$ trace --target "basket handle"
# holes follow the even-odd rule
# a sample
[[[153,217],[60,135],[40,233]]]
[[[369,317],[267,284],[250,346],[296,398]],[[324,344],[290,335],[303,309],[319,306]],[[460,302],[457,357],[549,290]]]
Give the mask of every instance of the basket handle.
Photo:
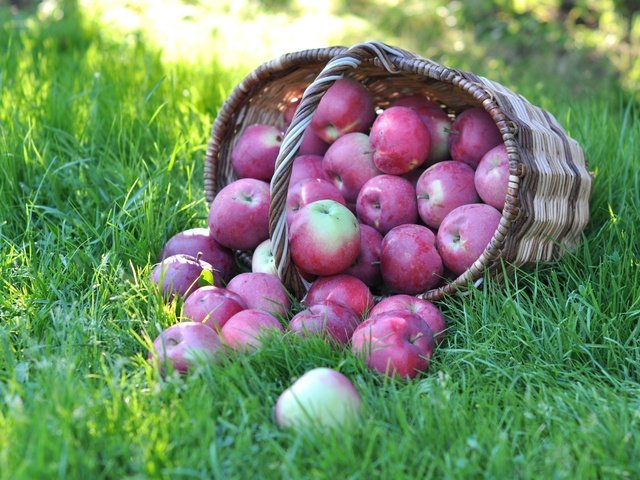
[[[302,298],[309,286],[297,272],[293,264],[289,250],[285,208],[287,193],[293,162],[299,150],[305,130],[309,125],[320,101],[325,92],[348,71],[357,68],[363,61],[372,61],[379,64],[392,74],[401,71],[397,65],[400,61],[418,58],[415,54],[380,42],[363,42],[355,45],[330,60],[312,83],[306,88],[300,103],[283,139],[276,162],[275,172],[270,183],[271,198],[269,214],[269,228],[272,250],[280,279],[297,298]],[[419,57],[421,60],[439,66],[436,62]]]

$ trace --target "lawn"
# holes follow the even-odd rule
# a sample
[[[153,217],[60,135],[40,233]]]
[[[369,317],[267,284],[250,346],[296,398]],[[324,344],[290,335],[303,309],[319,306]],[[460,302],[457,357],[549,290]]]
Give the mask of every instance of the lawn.
[[[631,91],[584,73],[587,94],[576,79],[540,73],[540,63],[522,64],[517,72],[486,64],[480,73],[507,84],[549,110],[582,145],[595,176],[591,220],[580,246],[557,262],[520,270],[503,283],[486,282],[469,296],[448,298],[438,304],[451,324],[447,342],[436,351],[428,372],[412,381],[387,380],[369,371],[347,350],[337,352],[319,339],[275,338],[256,354],[232,356],[219,364],[201,366],[189,375],[163,378],[146,361],[148,339],[176,321],[178,312],[164,303],[147,278],[163,244],[175,232],[206,224],[207,207],[203,191],[203,160],[211,124],[225,97],[251,66],[229,66],[210,55],[208,61],[167,60],[160,49],[140,35],[117,36],[70,9],[63,18],[38,19],[29,9],[15,15],[0,5],[0,211],[0,479],[73,478],[351,478],[640,478],[640,136],[640,111]],[[355,428],[342,431],[281,431],[274,424],[273,407],[280,392],[305,371],[318,366],[333,367],[350,377],[363,398],[363,416]],[[452,51],[448,60],[454,66],[470,64]]]

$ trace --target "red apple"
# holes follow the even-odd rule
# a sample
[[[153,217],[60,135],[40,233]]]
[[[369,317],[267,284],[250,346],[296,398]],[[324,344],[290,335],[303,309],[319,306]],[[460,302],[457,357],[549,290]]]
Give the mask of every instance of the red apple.
[[[238,275],[229,282],[226,288],[230,291],[235,293],[241,297],[249,309],[256,309],[263,310],[277,316],[285,317],[287,312],[291,306],[290,298],[278,277],[265,273],[246,272]]]
[[[188,255],[178,254],[165,258],[162,262],[155,266],[151,273],[150,278],[153,282],[161,288],[164,297],[171,298],[175,295],[185,298],[200,287],[198,281],[203,270],[209,270],[213,275],[213,267],[208,263]]]
[[[437,234],[437,246],[445,266],[455,274],[460,275],[472,265],[486,249],[498,226],[502,215],[499,211],[490,205],[482,204],[471,204],[458,207],[447,215],[441,224]]]
[[[429,131],[415,111],[406,107],[390,107],[378,116],[372,126],[370,134],[370,142],[373,153],[373,160],[377,168],[384,173],[398,175],[406,173],[421,166],[425,161],[429,153],[431,142]]]
[[[235,250],[248,250],[253,249],[263,241],[269,237],[268,222],[270,195],[269,184],[260,180],[247,178],[237,180],[224,187],[216,196],[211,205],[208,220],[211,235],[218,243]]]
[[[332,143],[342,135],[353,132],[364,132],[370,127],[375,117],[375,112],[372,97],[368,90],[360,83],[354,80],[343,78],[335,82],[323,95],[313,116],[310,126],[314,133],[325,142]]]
[[[231,152],[231,162],[235,171],[239,178],[252,178],[266,181],[270,180],[274,173],[275,163],[283,137],[282,132],[274,126],[262,124],[254,124],[248,126],[240,135]]]
[[[437,229],[447,214],[459,206],[467,204],[476,203],[480,201],[474,185],[474,170],[465,163],[453,161],[446,161],[437,163],[426,169],[416,184],[417,203],[419,215],[426,225]]]
[[[378,175],[365,183],[360,192],[356,204],[357,215],[361,222],[369,225],[384,234],[396,226],[408,223],[416,223],[418,216],[417,203],[415,190],[409,180],[401,177],[390,175]]]
[[[222,327],[230,317],[247,308],[245,303],[240,296],[224,288],[220,288],[213,286],[205,286],[198,289],[185,300],[182,315],[192,321],[202,323],[216,330]]]
[[[369,289],[366,284],[357,278],[346,274],[340,274],[338,275],[318,278],[311,286],[305,298],[305,305],[310,306],[328,300],[347,306],[360,317],[366,316],[368,312],[374,304],[374,299]]]
[[[166,329],[154,340],[152,348],[148,355],[149,360],[159,366],[162,376],[166,373],[165,366],[170,363],[177,372],[185,373],[197,363],[209,361],[215,361],[221,354],[222,346],[218,334],[211,328],[201,323],[195,322],[183,322],[173,325]]]
[[[446,329],[446,322],[442,313],[434,304],[426,300],[411,295],[401,294],[386,297],[374,306],[370,313],[371,316],[394,310],[406,311],[417,314],[425,321],[432,331],[436,344],[440,343],[444,340]]]
[[[308,274],[325,276],[332,275],[342,272],[352,264],[358,256],[360,247],[360,232],[359,225],[354,215],[344,206],[334,200],[321,200],[309,204],[300,209],[292,221],[289,233],[290,248],[293,261],[297,267]]]
[[[480,161],[476,170],[474,180],[476,189],[481,199],[486,203],[501,211],[503,210],[505,204],[508,187],[510,171],[509,170],[509,159],[503,142],[485,154]]]
[[[292,319],[289,325],[289,330],[299,335],[304,336],[311,334],[320,334],[331,339],[341,345],[346,345],[349,341],[355,329],[360,324],[360,318],[352,309],[345,305],[328,300],[314,304],[296,314]]]
[[[410,95],[403,96],[394,101],[391,106],[400,106],[410,108],[417,111],[426,109],[437,110],[441,110],[440,104],[433,100],[432,100],[421,94],[414,94]]]
[[[349,379],[341,373],[328,368],[316,368],[305,373],[280,395],[275,405],[275,418],[277,425],[283,428],[302,428],[315,427],[341,429],[355,425],[361,411],[361,399],[357,391]]]
[[[386,234],[383,240],[381,250],[381,271],[384,284],[395,292],[410,294],[415,294],[423,292],[437,285],[442,280],[443,266],[442,260],[436,248],[435,236],[429,229],[420,225],[409,224],[396,227]]]
[[[272,315],[263,310],[253,309],[246,309],[236,314],[229,319],[222,328],[221,332],[221,336],[223,343],[238,351],[251,351],[256,350],[262,346],[262,340],[264,336],[277,332],[285,331],[279,321]]]
[[[264,273],[277,276],[277,269],[271,247],[271,240],[267,239],[257,246],[252,255],[252,272],[257,273]]]
[[[360,224],[360,252],[354,263],[344,272],[359,279],[369,286],[373,286],[381,283],[380,263],[380,255],[383,236],[374,228],[365,224]]]
[[[419,373],[427,370],[434,346],[433,336],[431,330],[423,319],[416,314],[403,310],[394,310],[385,312],[368,318],[357,327],[352,337],[352,346],[354,354],[363,357],[368,367],[380,373],[390,376],[397,375],[401,377],[413,378]]]
[[[301,144],[298,153],[301,155],[324,155],[328,148],[330,144],[324,141],[314,133],[314,132],[311,128],[307,128],[303,135]]]
[[[464,111],[455,118],[452,124],[449,139],[449,147],[452,159],[466,163],[475,169],[482,157],[491,149],[503,141],[500,131],[489,114],[481,108],[474,107]]]
[[[286,202],[286,223],[290,226],[294,217],[301,208],[310,203],[320,200],[333,200],[345,206],[345,201],[339,189],[330,181],[318,178],[306,178],[289,187]]]
[[[306,154],[297,156],[294,161],[292,167],[291,176],[289,182],[290,186],[294,185],[300,181],[307,178],[316,178],[327,179],[322,165],[323,159],[322,155],[312,155]]]

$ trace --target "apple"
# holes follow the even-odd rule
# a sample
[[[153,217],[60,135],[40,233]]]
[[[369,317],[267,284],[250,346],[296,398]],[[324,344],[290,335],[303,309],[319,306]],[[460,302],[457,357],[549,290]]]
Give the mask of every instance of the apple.
[[[369,129],[375,118],[375,111],[371,94],[361,83],[351,79],[344,78],[336,81],[323,95],[313,116],[310,126],[315,135],[325,142],[331,144],[342,135],[353,132],[363,132]]]
[[[438,344],[444,340],[447,328],[445,319],[441,311],[432,303],[426,300],[410,295],[402,294],[398,294],[384,298],[371,309],[370,317],[381,313],[395,310],[406,311],[417,314],[425,321],[431,330],[434,336],[434,341]]]
[[[279,396],[275,406],[275,419],[278,426],[282,428],[298,428],[313,427],[342,429],[355,425],[361,410],[361,398],[351,381],[346,376],[335,370],[321,367],[310,370],[303,375]]]
[[[433,110],[441,110],[440,104],[433,100],[432,100],[421,94],[413,94],[400,97],[392,103],[391,107],[400,106],[410,108],[417,111],[428,109]]]
[[[297,313],[291,320],[288,327],[290,331],[295,332],[297,335],[306,336],[310,334],[320,334],[342,345],[346,345],[350,340],[352,334],[360,322],[360,318],[352,309],[345,305],[330,300],[326,300],[321,302],[316,303]]]
[[[357,327],[352,337],[352,348],[355,355],[363,358],[367,366],[373,370],[386,375],[413,378],[419,373],[427,370],[434,347],[433,334],[426,322],[418,315],[405,310],[391,310],[370,317]]]
[[[272,315],[264,310],[254,309],[247,309],[239,312],[230,318],[221,329],[221,338],[223,343],[235,350],[242,351],[254,351],[261,347],[263,338],[268,335],[277,332],[285,332],[279,321]]]
[[[305,305],[310,306],[328,300],[347,306],[360,317],[364,317],[374,304],[374,299],[369,289],[366,284],[357,278],[346,274],[340,274],[327,277],[321,277],[314,281],[308,291],[304,301]]]
[[[488,246],[500,222],[502,215],[497,209],[489,205],[480,203],[460,206],[448,214],[441,224],[437,234],[437,246],[445,266],[455,274],[460,275],[476,261]]]
[[[247,306],[240,296],[226,289],[213,286],[204,286],[194,292],[184,301],[182,316],[187,318],[192,321],[202,323],[216,330],[222,327],[230,317],[247,308]]]
[[[381,173],[375,165],[372,158],[371,148],[368,134],[355,132],[344,135],[336,140],[325,153],[322,164],[326,177],[337,187],[347,202],[355,202],[362,186],[370,179]]]
[[[374,164],[381,171],[388,174],[401,175],[419,167],[425,162],[429,153],[431,142],[429,131],[415,111],[406,107],[390,107],[378,116],[371,127],[370,140]]]
[[[269,184],[260,180],[247,178],[234,181],[223,188],[216,196],[211,205],[208,220],[211,236],[222,245],[235,250],[252,250],[269,236],[268,224],[270,195]]]
[[[233,167],[239,178],[252,178],[266,181],[270,180],[274,173],[276,161],[283,138],[282,132],[274,126],[263,124],[252,124],[247,127],[239,136],[231,152],[231,162]]]
[[[303,154],[305,155],[300,155],[295,158],[292,166],[291,175],[289,182],[289,186],[294,185],[300,181],[307,178],[316,178],[327,179],[322,164],[324,158],[320,155]]]
[[[185,373],[198,362],[214,361],[220,356],[222,349],[221,341],[217,333],[211,328],[199,322],[180,322],[167,328],[154,340],[152,348],[148,355],[148,360],[159,366],[162,376],[166,373],[165,365],[170,364],[178,372]]]
[[[380,262],[380,255],[383,236],[374,228],[365,224],[360,224],[360,250],[359,254],[354,262],[344,273],[358,278],[370,287],[381,283]]]
[[[278,277],[271,274],[264,273],[246,272],[238,275],[229,282],[226,288],[230,291],[237,294],[242,298],[249,309],[257,309],[265,311],[275,316],[285,317],[291,305],[290,298]]]
[[[360,247],[360,229],[356,217],[343,205],[333,200],[320,200],[306,205],[298,211],[293,220],[289,232],[289,243],[292,259],[297,267],[308,274],[325,276],[332,275],[342,272],[352,264],[358,256]]]
[[[289,187],[287,194],[286,205],[286,222],[289,227],[294,217],[301,208],[310,203],[320,200],[333,200],[345,206],[345,201],[339,189],[332,183],[327,180],[316,178],[306,178]]]
[[[436,248],[435,235],[426,227],[414,224],[407,224],[396,227],[387,233],[383,239],[380,258],[381,262],[381,272],[384,284],[394,292],[410,294],[422,293],[441,282],[443,271],[443,262]]]
[[[286,106],[282,113],[283,113],[283,118],[284,124],[288,126],[291,122],[299,105],[301,101],[301,98],[292,98]]]
[[[410,181],[398,176],[382,174],[368,180],[363,186],[357,198],[356,207],[357,215],[361,222],[376,228],[380,233],[385,234],[394,227],[403,224],[416,222],[418,217],[416,193]]]
[[[160,261],[177,254],[184,254],[196,257],[200,254],[200,259],[212,265],[214,273],[215,284],[218,285],[229,280],[232,276],[235,270],[235,263],[233,252],[220,244],[212,238],[208,228],[192,228],[176,234],[169,239],[162,250]]]
[[[200,287],[198,282],[203,270],[209,270],[213,275],[213,267],[208,263],[188,255],[178,254],[166,258],[154,267],[150,276],[151,281],[160,287],[165,298],[172,298],[176,295],[185,298]]]
[[[475,169],[482,157],[491,149],[503,141],[500,131],[488,112],[479,107],[474,107],[466,110],[459,114],[454,120],[451,126],[451,132],[449,136],[449,146],[451,157],[454,160],[466,163]]]
[[[416,185],[417,202],[419,216],[426,225],[437,229],[447,214],[459,206],[479,202],[480,200],[474,185],[474,170],[468,165],[462,162],[452,161],[444,161],[435,164],[426,169],[419,179]]]
[[[477,191],[480,197],[485,203],[490,205],[502,212],[505,204],[508,187],[510,171],[509,170],[509,159],[506,150],[505,144],[501,143],[486,153],[481,159],[475,172],[474,182]]]
[[[309,154],[323,156],[327,150],[329,148],[330,144],[324,141],[314,133],[314,132],[311,128],[307,128],[303,134],[302,141],[300,145],[298,153],[301,155],[305,155]]]
[[[257,246],[252,255],[252,272],[257,273],[264,273],[277,276],[277,268],[271,247],[271,240],[267,239]]]

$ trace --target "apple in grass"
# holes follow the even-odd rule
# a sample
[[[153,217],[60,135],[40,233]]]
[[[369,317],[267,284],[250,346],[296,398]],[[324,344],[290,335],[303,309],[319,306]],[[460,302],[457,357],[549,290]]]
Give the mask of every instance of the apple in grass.
[[[235,350],[244,352],[257,350],[262,346],[263,338],[267,336],[283,332],[285,332],[280,322],[271,314],[263,310],[257,309],[246,309],[236,314],[229,319],[222,328],[220,335],[224,344]]]
[[[356,207],[357,215],[361,222],[373,227],[381,233],[385,234],[394,227],[403,224],[416,222],[418,217],[417,203],[415,190],[410,181],[402,177],[383,174],[368,180],[363,186],[357,198]]]
[[[298,211],[291,224],[289,231],[289,243],[292,258],[295,265],[301,270],[308,274],[325,276],[337,274],[349,267],[354,262],[358,255],[360,247],[360,229],[356,218],[347,207],[333,200],[320,200],[306,205]]]
[[[277,425],[282,428],[332,428],[341,429],[354,426],[360,414],[362,401],[358,392],[352,383],[346,376],[335,370],[327,368],[315,368],[305,373],[280,395],[276,403],[274,412]]]
[[[247,308],[247,306],[240,296],[226,289],[213,286],[205,286],[198,289],[184,301],[182,316],[192,321],[202,323],[216,330],[220,329],[233,315]]]
[[[326,177],[337,187],[347,202],[356,202],[360,190],[367,181],[381,173],[373,162],[371,148],[368,134],[355,132],[344,135],[336,140],[329,148],[323,157],[322,164]]]
[[[227,290],[236,294],[243,300],[249,309],[257,309],[265,311],[273,315],[278,316],[285,317],[291,305],[290,298],[278,277],[267,273],[246,272],[235,276],[227,285]]]
[[[286,223],[290,226],[294,217],[301,208],[310,203],[320,200],[333,200],[345,206],[345,200],[337,187],[332,183],[327,180],[316,178],[306,178],[289,187],[287,194],[286,205]]]
[[[365,317],[374,304],[374,298],[366,284],[359,279],[350,275],[342,274],[332,276],[319,278],[313,282],[304,300],[305,305],[310,306],[328,300],[347,306],[360,317]]]
[[[372,96],[365,86],[355,80],[344,78],[336,81],[323,95],[313,116],[310,126],[315,135],[325,142],[331,144],[342,135],[353,132],[363,132],[368,130],[375,118],[375,111]]]
[[[251,271],[255,273],[264,273],[277,276],[277,268],[271,247],[271,240],[267,239],[257,246],[252,255]]]
[[[485,203],[490,205],[501,211],[503,210],[505,204],[508,187],[510,171],[509,170],[509,160],[505,144],[501,143],[486,153],[481,159],[475,172],[474,181],[475,187],[480,197]]]
[[[474,107],[466,110],[459,114],[454,120],[451,126],[451,132],[449,136],[449,148],[452,160],[466,163],[475,169],[480,161],[484,154],[503,141],[501,134],[497,126],[488,112],[481,108]]]
[[[252,250],[269,236],[268,224],[270,195],[269,184],[260,180],[248,178],[233,181],[218,192],[211,205],[208,219],[209,229],[212,237],[220,244],[234,250]]]
[[[380,259],[381,263],[381,272],[384,284],[393,292],[409,294],[416,294],[424,292],[441,282],[443,271],[443,263],[436,247],[436,238],[432,231],[426,227],[415,224],[407,224],[396,227],[387,233],[382,242]]]
[[[160,287],[165,298],[172,298],[177,295],[186,299],[192,293],[200,287],[199,282],[200,277],[205,270],[209,272],[213,275],[213,266],[202,260],[189,255],[177,254],[164,259],[153,268],[150,277],[151,281]]]
[[[382,173],[397,175],[405,174],[421,166],[426,160],[430,150],[431,142],[429,131],[415,111],[406,107],[390,107],[378,116],[372,126],[369,137],[372,150],[372,157],[375,165]]]
[[[452,161],[444,161],[435,164],[425,170],[416,184],[417,203],[419,216],[426,225],[437,229],[448,213],[459,206],[479,202],[480,200],[474,185],[475,172],[470,166],[462,162]]]
[[[294,160],[292,167],[289,185],[294,185],[300,181],[307,178],[316,178],[327,179],[322,164],[324,158],[320,155],[316,155],[306,154],[297,156]]]
[[[445,267],[455,274],[460,275],[472,265],[480,256],[489,244],[500,222],[502,215],[495,207],[480,203],[460,206],[448,214],[442,222],[437,234],[437,247]]]
[[[360,316],[346,305],[329,300],[325,300],[314,304],[299,312],[292,318],[289,324],[288,329],[298,335],[303,336],[315,334],[319,334],[342,345],[346,345],[349,341],[355,329],[360,323]]]
[[[360,252],[353,264],[344,273],[359,279],[367,285],[371,287],[380,284],[382,280],[380,270],[380,256],[383,237],[375,228],[365,224],[360,224]]]
[[[212,265],[214,273],[214,284],[218,285],[229,280],[232,276],[235,270],[235,263],[233,252],[229,249],[221,245],[212,238],[208,228],[192,228],[176,234],[169,239],[162,250],[160,261],[177,254],[185,254],[194,257],[198,257],[202,260]]]
[[[434,341],[438,344],[444,340],[446,329],[446,321],[441,311],[432,303],[428,301],[412,295],[398,294],[384,298],[371,309],[370,317],[381,313],[395,310],[406,311],[417,314],[425,321],[431,330],[434,336]]]
[[[166,368],[169,364],[178,372],[185,373],[196,364],[215,361],[222,354],[222,345],[218,334],[211,328],[199,322],[181,322],[167,328],[154,340],[153,345],[148,355],[148,359],[159,367],[162,375],[166,375]]]
[[[427,370],[434,347],[434,341],[432,331],[424,320],[416,314],[405,310],[393,310],[380,313],[370,317],[357,327],[352,337],[352,349],[355,355],[363,358],[367,366],[371,369],[385,375],[412,378],[419,373]]]
[[[283,138],[282,132],[274,126],[263,124],[251,124],[240,135],[231,152],[231,162],[233,167],[239,178],[253,178],[266,181],[270,180],[274,173],[275,168],[275,164]]]

